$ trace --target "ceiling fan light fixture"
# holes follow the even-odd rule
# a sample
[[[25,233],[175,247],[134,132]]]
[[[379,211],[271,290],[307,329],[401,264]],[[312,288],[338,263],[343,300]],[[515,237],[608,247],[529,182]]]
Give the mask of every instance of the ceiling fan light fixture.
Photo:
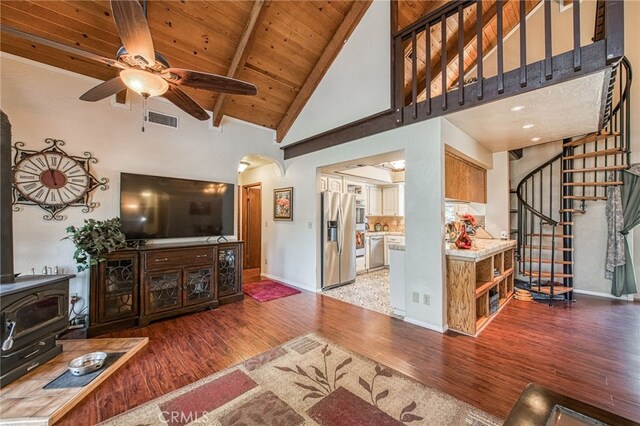
[[[120,77],[126,86],[131,90],[145,97],[161,96],[168,90],[169,86],[168,82],[163,78],[157,75],[147,71],[132,68],[123,70],[120,73]]]

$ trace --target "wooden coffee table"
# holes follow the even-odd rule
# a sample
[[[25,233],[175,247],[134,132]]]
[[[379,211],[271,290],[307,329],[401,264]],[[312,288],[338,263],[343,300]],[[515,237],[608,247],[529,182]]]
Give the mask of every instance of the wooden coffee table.
[[[0,425],[7,424],[51,425],[60,419],[78,403],[119,368],[148,343],[148,338],[115,338],[99,339],[65,340],[59,341],[63,346],[63,352],[51,360],[12,383],[0,389]],[[73,359],[82,355],[96,351],[124,353],[113,363],[107,366],[104,371],[88,384],[82,387],[76,387],[52,389],[43,389],[46,385],[67,371],[67,364]]]

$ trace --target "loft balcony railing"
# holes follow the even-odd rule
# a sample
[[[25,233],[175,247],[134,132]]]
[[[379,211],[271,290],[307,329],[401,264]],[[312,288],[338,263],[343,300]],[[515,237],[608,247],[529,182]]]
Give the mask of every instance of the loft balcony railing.
[[[450,2],[393,35],[393,57],[392,61],[393,83],[392,94],[396,125],[408,124],[507,97],[599,71],[621,60],[624,52],[623,34],[624,30],[623,0],[601,0],[597,2],[595,22],[582,22],[580,1],[564,1],[572,4],[572,12],[568,10],[561,13],[572,13],[572,27],[553,30],[552,7],[559,7],[558,2],[547,0],[524,0],[468,1]],[[527,45],[539,40],[528,40],[534,31],[527,31],[527,16],[538,8],[543,8],[544,30],[535,32],[535,37],[543,37],[544,59],[527,62]],[[519,48],[518,67],[505,72],[505,36],[519,28]],[[553,38],[562,36],[571,31],[574,49],[552,56]],[[593,43],[583,46],[581,42],[581,27],[594,28]],[[488,53],[496,58],[495,75],[485,76],[485,60]]]

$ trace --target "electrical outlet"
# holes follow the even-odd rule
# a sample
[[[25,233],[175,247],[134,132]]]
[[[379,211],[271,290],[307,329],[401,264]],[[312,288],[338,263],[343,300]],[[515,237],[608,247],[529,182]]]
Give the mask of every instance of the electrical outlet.
[[[76,293],[72,293],[70,297],[70,303],[73,304],[78,302],[80,298],[78,294]]]
[[[308,222],[308,229],[313,229],[313,222]]]
[[[412,292],[412,301],[415,303],[419,303],[420,301],[419,293],[417,292]]]
[[[265,266],[268,265],[268,260],[265,258],[264,262]]]
[[[426,305],[430,305],[430,295],[426,294],[423,294],[423,303]]]
[[[265,228],[268,228],[268,221],[265,221]]]

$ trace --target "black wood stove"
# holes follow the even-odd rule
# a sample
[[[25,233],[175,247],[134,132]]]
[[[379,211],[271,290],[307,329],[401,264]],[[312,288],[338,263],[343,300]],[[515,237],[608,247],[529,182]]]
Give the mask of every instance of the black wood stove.
[[[56,276],[29,276],[17,279],[12,283],[5,283],[0,286],[0,339],[2,343],[0,355],[0,387],[4,386],[53,358],[62,351],[62,346],[56,343],[56,336],[68,328],[69,320],[68,316],[69,280],[75,275],[58,275]]]
[[[13,262],[12,196],[11,145],[11,125],[5,113],[0,110],[0,340],[1,344],[0,357],[0,388],[13,381],[51,359],[62,351],[62,346],[56,343],[56,336],[68,328],[69,281],[74,275],[40,276],[28,276],[15,279]]]

